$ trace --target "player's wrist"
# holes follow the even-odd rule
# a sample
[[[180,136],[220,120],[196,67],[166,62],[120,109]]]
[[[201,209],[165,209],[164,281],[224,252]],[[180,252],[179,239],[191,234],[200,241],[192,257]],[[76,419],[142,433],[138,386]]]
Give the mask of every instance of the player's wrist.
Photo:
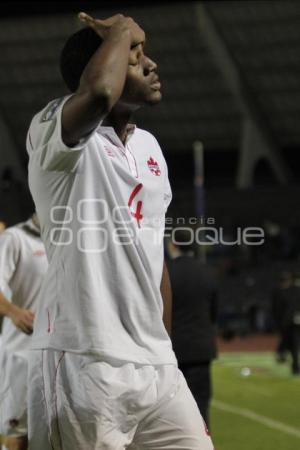
[[[11,303],[9,303],[6,307],[6,314],[5,314],[8,318],[13,319],[17,313],[19,309],[17,306]]]

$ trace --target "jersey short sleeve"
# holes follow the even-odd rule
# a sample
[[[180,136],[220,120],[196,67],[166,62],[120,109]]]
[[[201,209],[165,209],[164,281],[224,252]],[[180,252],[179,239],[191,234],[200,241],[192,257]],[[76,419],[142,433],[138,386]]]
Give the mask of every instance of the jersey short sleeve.
[[[33,117],[27,136],[26,146],[30,157],[34,157],[37,162],[44,170],[55,171],[71,170],[75,167],[83,149],[85,148],[89,140],[95,132],[97,128],[83,138],[74,146],[70,147],[65,144],[62,139],[62,114],[63,108],[68,99],[74,94],[53,100],[44,109]]]
[[[168,169],[163,153],[159,144],[156,138],[151,134],[152,137],[158,149],[161,154],[161,156],[163,164],[164,188],[164,210],[166,214],[166,212],[171,202],[172,198],[172,192],[169,180],[168,173]]]
[[[18,262],[20,247],[18,238],[12,233],[6,231],[0,234],[0,291],[5,292],[9,289],[9,283],[13,276]]]

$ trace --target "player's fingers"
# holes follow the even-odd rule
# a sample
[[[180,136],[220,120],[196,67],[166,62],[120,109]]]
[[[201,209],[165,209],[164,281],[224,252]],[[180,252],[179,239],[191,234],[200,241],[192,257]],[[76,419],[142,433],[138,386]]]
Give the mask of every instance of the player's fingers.
[[[25,326],[24,327],[24,331],[23,329],[24,333],[25,333],[29,335],[32,334],[33,330],[32,326],[28,325],[27,325]]]
[[[121,14],[116,14],[106,19],[95,19],[89,15],[84,12],[80,12],[78,15],[78,18],[89,26],[93,28],[94,28],[99,24],[103,26],[110,26],[112,25],[119,20],[125,17]]]
[[[94,21],[94,20],[91,16],[84,12],[80,12],[78,15],[78,17],[80,20],[87,21]]]
[[[19,325],[19,328],[23,333],[28,334],[27,331],[27,326],[23,323]]]
[[[31,318],[27,318],[24,323],[27,328],[32,328],[33,324],[33,320]]]
[[[83,12],[80,12],[78,15],[79,20],[91,27],[95,27],[95,19],[94,19],[90,16],[87,14]]]
[[[96,19],[96,22],[98,22],[104,25],[109,26],[113,25],[116,22],[125,17],[123,16],[125,15],[118,13],[120,14],[116,14],[108,18],[103,20],[100,19]]]
[[[27,314],[24,314],[21,320],[21,325],[25,327],[26,328],[32,328],[33,324],[33,318]]]
[[[29,310],[28,311],[28,318],[31,320],[33,320],[35,316],[33,312]]]

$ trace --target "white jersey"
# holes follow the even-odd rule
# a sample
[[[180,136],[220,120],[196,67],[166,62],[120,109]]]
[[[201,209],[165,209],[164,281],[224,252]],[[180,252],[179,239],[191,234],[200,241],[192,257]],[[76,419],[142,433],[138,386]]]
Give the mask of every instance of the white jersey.
[[[45,250],[44,246],[39,235],[39,231],[30,218],[28,221],[6,229],[0,236],[0,290],[5,294],[10,291],[10,301],[21,308],[29,309],[35,312],[37,308],[37,302],[44,276],[48,266]],[[2,327],[2,346],[4,350],[20,351],[28,349],[31,344],[31,337],[25,334],[14,325],[10,318],[4,317]]]
[[[122,360],[145,364],[177,364],[169,337],[162,321],[163,304],[160,292],[163,262],[163,239],[165,212],[171,198],[171,193],[165,160],[157,142],[151,134],[132,125],[125,146],[120,140],[112,127],[99,126],[72,149],[63,143],[61,135],[61,113],[68,96],[52,102],[33,118],[27,137],[27,148],[29,155],[29,184],[41,224],[42,235],[49,262],[49,268],[42,292],[43,301],[40,305],[35,324],[33,348],[50,348],[86,354],[95,353],[105,360]]]

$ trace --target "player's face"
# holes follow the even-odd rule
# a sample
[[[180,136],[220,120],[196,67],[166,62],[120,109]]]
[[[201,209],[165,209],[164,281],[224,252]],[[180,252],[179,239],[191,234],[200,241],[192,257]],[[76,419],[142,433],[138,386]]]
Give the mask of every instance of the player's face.
[[[161,85],[156,72],[157,68],[157,64],[144,54],[144,44],[139,44],[131,49],[130,53],[128,71],[124,88],[120,101],[133,106],[139,107],[145,104],[155,104],[159,102],[162,96],[160,91]]]

